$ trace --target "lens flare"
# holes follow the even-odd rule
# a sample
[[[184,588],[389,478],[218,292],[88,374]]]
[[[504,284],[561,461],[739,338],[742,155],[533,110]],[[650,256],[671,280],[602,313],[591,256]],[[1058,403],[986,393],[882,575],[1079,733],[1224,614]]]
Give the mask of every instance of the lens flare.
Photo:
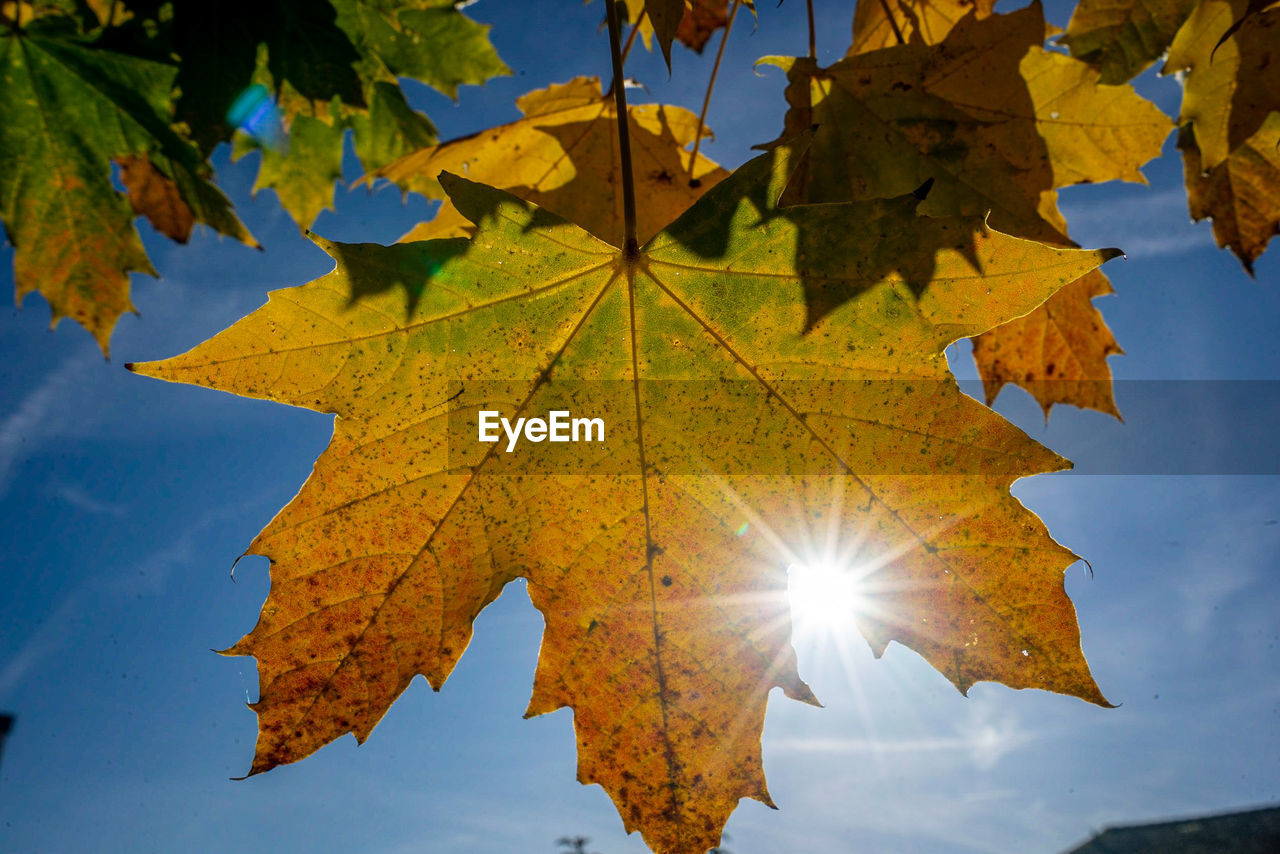
[[[269,90],[261,84],[254,84],[239,94],[227,112],[227,121],[235,128],[246,133],[262,146],[276,148],[283,144],[284,136],[280,112]]]

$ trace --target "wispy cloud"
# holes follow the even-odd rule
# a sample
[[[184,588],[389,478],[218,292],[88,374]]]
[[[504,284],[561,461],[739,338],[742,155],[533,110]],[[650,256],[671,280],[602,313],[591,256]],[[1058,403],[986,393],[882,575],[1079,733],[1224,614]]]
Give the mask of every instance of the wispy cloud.
[[[1034,740],[1033,734],[1021,727],[1014,717],[995,718],[986,708],[975,703],[968,722],[947,735],[909,738],[892,738],[828,737],[776,739],[770,744],[774,749],[795,752],[863,754],[878,756],[889,754],[952,754],[967,755],[977,769],[987,770],[995,766],[1002,758]]]
[[[163,594],[174,569],[195,563],[200,556],[197,546],[201,537],[214,527],[242,515],[246,508],[262,502],[248,502],[244,505],[208,511],[182,530],[171,543],[116,573],[106,573],[80,583],[70,591],[0,669],[0,700],[12,692],[35,667],[60,650],[71,638],[86,615],[100,612],[108,601],[126,601],[139,596],[157,596]]]
[[[1216,247],[1208,224],[1192,225],[1187,211],[1185,193],[1180,187],[1159,192],[1135,188],[1132,195],[1117,199],[1063,202],[1061,209],[1071,226],[1071,235],[1086,245],[1106,244],[1120,247],[1129,257],[1146,257],[1175,255]]]
[[[107,516],[117,518],[123,517],[126,513],[126,507],[120,503],[102,499],[95,496],[82,484],[70,482],[59,482],[52,485],[49,489],[50,495],[76,509],[95,516]]]
[[[1147,234],[1141,229],[1133,229],[1127,232],[1119,232],[1113,239],[1128,257],[1146,257],[1182,254],[1203,249],[1211,249],[1217,247],[1207,226],[1189,231],[1183,231],[1173,234]]]
[[[0,496],[5,495],[11,485],[16,466],[51,436],[57,434],[64,427],[71,415],[67,402],[73,399],[73,392],[82,384],[84,376],[92,364],[101,360],[91,353],[67,359],[21,400],[11,413],[0,421]]]

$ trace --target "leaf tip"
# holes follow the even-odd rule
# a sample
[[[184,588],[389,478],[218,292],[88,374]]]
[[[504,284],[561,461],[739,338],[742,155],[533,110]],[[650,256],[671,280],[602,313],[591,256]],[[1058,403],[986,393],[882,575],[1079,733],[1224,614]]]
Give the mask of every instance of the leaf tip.
[[[335,257],[334,252],[336,244],[332,241],[320,235],[309,229],[304,229],[303,233],[305,237],[331,257]]]
[[[229,576],[232,582],[235,583],[235,571],[240,560],[249,555],[249,552],[245,552],[234,559],[229,572]]]
[[[153,377],[155,376],[153,366],[159,363],[153,361],[145,362],[130,362],[125,364],[124,368],[131,373],[135,375]]]

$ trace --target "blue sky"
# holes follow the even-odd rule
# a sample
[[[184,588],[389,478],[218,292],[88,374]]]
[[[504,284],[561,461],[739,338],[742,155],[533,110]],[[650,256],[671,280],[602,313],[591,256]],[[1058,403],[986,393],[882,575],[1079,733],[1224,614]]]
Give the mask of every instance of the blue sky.
[[[347,737],[303,762],[242,782],[255,738],[253,661],[212,655],[251,628],[267,589],[266,560],[247,558],[229,580],[231,563],[302,482],[331,433],[329,416],[131,376],[122,364],[180,353],[261,304],[268,290],[304,283],[330,270],[330,259],[302,237],[269,191],[249,199],[256,159],[230,164],[224,149],[215,158],[221,180],[266,251],[260,254],[202,232],[179,248],[141,226],[162,280],[134,277],[136,316],[123,318],[105,363],[88,334],[68,321],[51,334],[41,298],[0,312],[0,506],[4,593],[0,600],[0,709],[18,715],[0,766],[0,849],[7,851],[325,851],[554,852],[556,837],[583,834],[601,854],[644,851],[639,836],[627,837],[603,789],[577,785],[570,712],[524,721],[542,623],[518,582],[478,618],[474,642],[440,695],[415,681],[362,748]],[[1280,263],[1273,248],[1250,281],[1233,257],[1214,248],[1209,224],[1189,224],[1174,140],[1146,171],[1151,186],[1105,184],[1062,192],[1073,236],[1086,246],[1122,246],[1130,257],[1106,265],[1118,293],[1098,303],[1128,355],[1111,359],[1126,423],[1060,406],[1046,428],[1036,404],[1016,388],[1005,391],[996,408],[1089,473],[1020,480],[1014,492],[1045,520],[1054,537],[1091,561],[1066,573],[1096,680],[1119,708],[1105,711],[1071,698],[980,683],[964,698],[915,654],[896,644],[877,662],[859,637],[798,637],[801,672],[827,707],[819,710],[773,696],[764,735],[765,768],[779,812],[745,800],[727,827],[735,854],[778,851],[1057,852],[1108,823],[1217,811],[1280,800],[1280,523],[1280,481],[1272,448],[1280,386]],[[410,90],[448,138],[513,119],[515,95],[580,74],[609,75],[601,7],[562,0],[554,26],[512,0],[483,0],[467,12],[494,25],[493,40],[516,75],[463,91],[459,105],[415,85]],[[745,15],[731,41],[709,121],[719,137],[703,151],[732,168],[781,128],[783,75],[750,68],[759,55],[803,52],[807,43],[803,3],[761,4],[758,30]],[[430,213],[422,198],[339,189],[336,213],[322,214],[314,230],[333,239],[391,241]],[[677,50],[670,80],[659,58],[637,50],[627,68],[660,101],[698,108],[716,43],[701,57]],[[833,62],[847,46],[851,3],[820,3],[819,59]],[[1177,113],[1177,84],[1145,74],[1139,88],[1169,113]],[[1159,474],[1103,474],[1142,450],[1168,445],[1185,451],[1125,468]],[[0,291],[12,289],[12,250],[0,250]],[[949,354],[960,378],[976,376],[964,346]],[[1048,18],[1064,26],[1070,7],[1049,4]]]

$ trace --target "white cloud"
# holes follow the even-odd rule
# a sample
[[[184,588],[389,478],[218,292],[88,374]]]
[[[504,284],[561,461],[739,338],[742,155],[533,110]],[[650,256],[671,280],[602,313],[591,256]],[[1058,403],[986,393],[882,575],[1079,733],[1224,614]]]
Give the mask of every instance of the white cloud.
[[[53,485],[49,491],[51,495],[76,509],[95,516],[108,516],[118,518],[123,517],[126,513],[126,507],[120,503],[101,499],[91,494],[87,488],[81,484],[69,482],[60,482]]]
[[[12,412],[0,422],[0,497],[6,493],[11,485],[15,468],[51,436],[59,433],[66,427],[72,415],[70,403],[74,398],[73,392],[83,384],[85,375],[93,363],[102,361],[91,353],[67,359],[21,400]]]
[[[1130,258],[1175,255],[1216,247],[1209,224],[1192,224],[1187,212],[1185,192],[1181,187],[1158,192],[1136,187],[1130,196],[1117,199],[1062,202],[1061,209],[1071,227],[1071,236],[1087,246],[1102,245],[1119,246]]]

